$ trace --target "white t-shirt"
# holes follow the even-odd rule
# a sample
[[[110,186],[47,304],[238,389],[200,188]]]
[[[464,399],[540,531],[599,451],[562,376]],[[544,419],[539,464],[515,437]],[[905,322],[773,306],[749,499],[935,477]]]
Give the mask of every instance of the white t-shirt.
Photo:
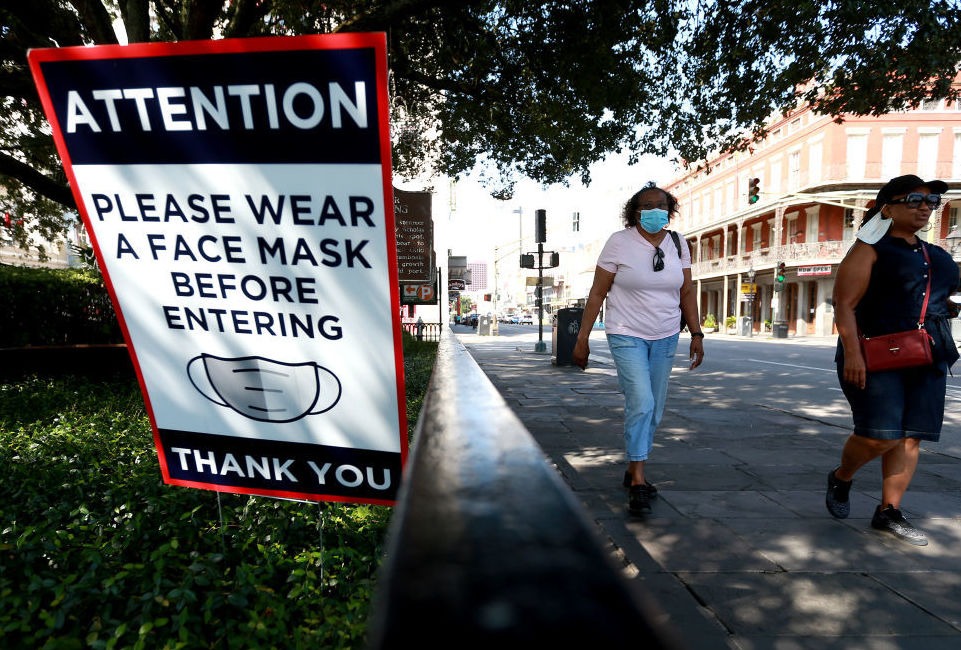
[[[686,241],[679,235],[681,246],[680,259],[671,234],[667,230],[660,246],[664,254],[664,269],[658,272],[653,271],[655,247],[637,232],[636,228],[630,227],[612,234],[602,250],[596,266],[616,275],[607,298],[605,329],[608,333],[628,335],[649,340],[660,339],[678,333],[681,315],[679,303],[684,268],[691,268],[690,252]]]

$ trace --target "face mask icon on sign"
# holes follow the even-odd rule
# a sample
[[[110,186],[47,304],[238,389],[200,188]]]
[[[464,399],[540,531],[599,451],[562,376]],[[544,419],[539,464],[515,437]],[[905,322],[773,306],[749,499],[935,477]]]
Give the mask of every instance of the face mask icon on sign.
[[[202,354],[191,359],[187,366],[187,373],[193,385],[204,397],[218,405],[230,408],[244,416],[258,421],[282,423],[293,421],[330,410],[339,400],[341,393],[341,382],[331,371],[313,362],[287,363],[256,356],[225,358],[207,354]]]

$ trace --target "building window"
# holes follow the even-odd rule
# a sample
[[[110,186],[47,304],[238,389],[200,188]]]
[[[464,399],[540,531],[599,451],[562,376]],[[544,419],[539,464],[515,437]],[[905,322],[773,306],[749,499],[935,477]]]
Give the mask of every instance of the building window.
[[[819,208],[816,206],[805,209],[806,219],[806,225],[805,242],[812,243],[820,241],[819,220]]]
[[[948,231],[957,227],[961,221],[961,207],[951,207],[949,211],[948,220]]]
[[[959,129],[954,132],[953,151],[952,178],[961,178],[961,129]],[[960,101],[957,105],[961,105]]]
[[[572,232],[580,232],[580,212],[572,212]]]
[[[935,172],[938,150],[938,144],[940,133],[936,132],[920,132],[918,144],[918,174],[924,178],[929,178],[935,176]]]
[[[846,158],[847,162],[847,177],[850,179],[864,179],[866,174],[868,133],[864,132],[856,132],[847,134],[847,154]]]
[[[882,170],[882,178],[888,179],[900,175],[903,152],[903,133],[884,133],[882,143],[882,158],[881,162]]]
[[[855,220],[854,211],[851,207],[844,210],[843,219],[843,228],[842,241],[849,241],[854,239],[854,224]]]
[[[800,173],[800,150],[788,152],[788,190],[796,190],[801,186]]]
[[[787,217],[786,221],[787,239],[788,243],[791,244],[798,243],[798,222],[797,215],[792,215]]]
[[[810,145],[808,158],[809,180],[809,185],[816,185],[821,182],[822,178],[823,152],[823,146],[822,142],[817,142]]]

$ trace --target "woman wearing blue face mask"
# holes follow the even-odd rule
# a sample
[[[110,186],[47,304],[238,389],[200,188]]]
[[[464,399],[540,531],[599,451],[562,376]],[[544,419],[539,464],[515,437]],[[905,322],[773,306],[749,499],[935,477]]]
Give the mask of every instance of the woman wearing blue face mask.
[[[666,229],[671,216],[677,213],[677,199],[651,182],[627,201],[623,214],[626,227],[609,238],[599,257],[572,358],[575,365],[586,369],[589,353],[589,336],[605,298],[607,302],[605,329],[625,401],[624,432],[628,465],[623,484],[629,488],[628,510],[639,516],[651,510],[650,502],[658,490],[646,478],[645,465],[653,445],[653,436],[663,414],[669,379],[678,342],[681,316],[691,328],[690,369],[696,368],[703,360],[703,339],[691,274],[690,250],[683,238]]]

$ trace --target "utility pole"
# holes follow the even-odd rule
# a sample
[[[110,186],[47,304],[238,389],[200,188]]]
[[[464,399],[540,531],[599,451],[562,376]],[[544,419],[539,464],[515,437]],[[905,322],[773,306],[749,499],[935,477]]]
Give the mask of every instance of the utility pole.
[[[546,210],[540,209],[535,211],[535,240],[538,245],[536,253],[521,253],[520,258],[520,268],[538,269],[538,280],[535,289],[535,298],[538,315],[538,340],[535,346],[535,352],[546,353],[546,344],[543,340],[543,317],[544,313],[543,302],[543,269],[548,268],[556,268],[559,264],[559,256],[557,252],[549,251],[550,259],[548,266],[544,264],[544,243],[546,239]]]
[[[543,340],[543,266],[544,243],[546,240],[546,210],[542,209],[535,210],[535,237],[538,247],[538,281],[535,294],[538,310],[538,341],[535,347],[535,352],[546,352],[546,344]]]

